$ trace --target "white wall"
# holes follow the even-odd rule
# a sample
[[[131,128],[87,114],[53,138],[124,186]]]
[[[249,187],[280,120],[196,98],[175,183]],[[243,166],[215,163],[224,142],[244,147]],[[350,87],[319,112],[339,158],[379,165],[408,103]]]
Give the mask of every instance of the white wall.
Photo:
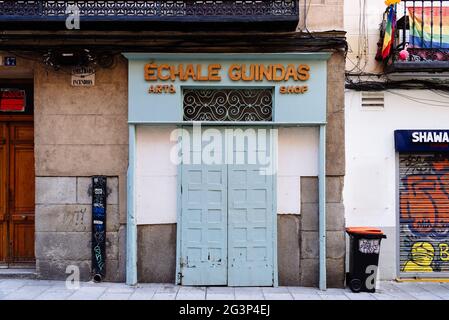
[[[136,137],[137,143],[136,166],[136,195],[137,199],[136,208],[137,224],[161,224],[176,223],[177,209],[177,166],[170,161],[170,152],[175,143],[170,141],[170,135],[176,127],[158,126],[153,127],[147,126],[138,126]],[[297,128],[280,128],[278,138],[278,181],[277,185],[278,207],[278,214],[300,214],[300,176],[318,176],[318,152],[319,130],[315,128],[295,127]]]
[[[170,135],[176,127],[148,126],[137,126],[136,139],[136,200],[136,214],[137,224],[162,224],[175,223],[177,214],[177,166],[170,159],[170,152],[175,143],[170,141]]]
[[[395,278],[395,259],[396,195],[396,165],[394,143],[394,130],[407,129],[447,129],[449,125],[449,95],[444,96],[427,90],[392,90],[385,93],[385,109],[377,111],[366,110],[361,108],[361,94],[357,91],[346,91],[346,170],[344,196],[347,226],[369,226],[384,227],[386,232],[393,232],[384,243],[381,258],[382,274],[383,278]]]
[[[293,127],[295,128],[280,128],[278,138],[278,158],[277,199],[278,208],[277,212],[280,214],[300,214],[300,176],[318,176],[319,140],[319,128]]]

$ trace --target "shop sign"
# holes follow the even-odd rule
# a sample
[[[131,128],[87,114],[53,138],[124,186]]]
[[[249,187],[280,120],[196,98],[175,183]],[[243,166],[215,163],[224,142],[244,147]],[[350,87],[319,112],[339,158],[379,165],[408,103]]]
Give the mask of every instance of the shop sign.
[[[25,110],[26,102],[26,95],[25,90],[15,89],[2,89],[0,92],[0,112],[22,112]]]
[[[395,143],[396,151],[401,152],[449,152],[449,130],[395,130]]]
[[[265,81],[270,82],[305,81],[309,80],[311,67],[307,64],[301,64],[297,65],[291,64],[231,64],[225,71],[221,64],[211,64],[207,65],[197,64],[162,64],[150,63],[145,65],[144,70],[144,77],[147,82],[160,82],[165,84],[150,85],[148,92],[152,94],[159,94],[164,93],[175,94],[176,90],[173,85],[168,85],[164,82],[169,81],[173,82],[178,81],[184,82],[188,81],[201,82],[221,82],[225,76],[232,82],[260,82]],[[306,94],[309,90],[308,86],[304,85],[290,85],[286,86],[280,86],[279,91],[280,94]]]
[[[77,67],[72,69],[71,85],[75,87],[91,87],[95,85],[95,69],[90,67]]]

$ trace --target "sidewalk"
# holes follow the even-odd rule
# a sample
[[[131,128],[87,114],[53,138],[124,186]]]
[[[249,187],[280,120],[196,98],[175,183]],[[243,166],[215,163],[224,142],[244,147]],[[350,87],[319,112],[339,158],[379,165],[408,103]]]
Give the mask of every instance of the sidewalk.
[[[175,300],[302,300],[449,300],[449,283],[413,283],[381,282],[376,293],[353,293],[348,289],[329,289],[323,292],[315,288],[293,287],[261,288],[201,287],[184,287],[167,284],[141,284],[136,287],[130,287],[124,284],[110,283],[102,283],[98,284],[91,282],[81,284],[79,290],[66,289],[65,282],[61,281],[4,279],[0,281],[0,300]]]

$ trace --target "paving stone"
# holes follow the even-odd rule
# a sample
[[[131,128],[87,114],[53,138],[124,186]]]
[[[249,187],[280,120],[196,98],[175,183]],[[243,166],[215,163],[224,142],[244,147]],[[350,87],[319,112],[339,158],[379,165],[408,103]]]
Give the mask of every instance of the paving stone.
[[[253,295],[262,294],[262,290],[264,290],[260,287],[236,287],[235,290],[235,294],[240,294]]]
[[[294,300],[322,300],[321,296],[317,294],[310,294],[296,293],[292,293]]]
[[[376,299],[372,294],[364,292],[357,293],[349,292],[345,292],[345,295],[351,300],[376,300]]]
[[[66,282],[64,281],[46,280],[27,280],[24,285],[27,286],[43,286],[60,287],[64,287],[66,286]]]
[[[23,286],[27,283],[27,280],[19,279],[6,279],[4,280],[3,280],[0,286],[0,290],[15,290]]]
[[[265,300],[293,300],[293,296],[289,293],[271,293],[265,294],[264,292],[264,296]]]
[[[375,293],[374,296],[376,300],[416,300],[416,298],[408,294],[402,293],[397,293],[393,294],[389,293]]]
[[[238,300],[264,300],[264,296],[262,290],[262,288],[253,287],[249,288],[239,287],[235,289],[235,299]]]
[[[328,288],[327,290],[321,291],[319,289],[318,294],[321,295],[344,295],[345,293],[345,291],[341,289]]]
[[[159,287],[156,293],[161,294],[159,293],[174,294],[172,293],[177,294],[180,288],[180,286],[170,285],[164,285]]]
[[[97,300],[103,295],[106,290],[106,287],[83,287],[78,290],[77,290],[67,299],[70,300]]]
[[[178,291],[178,293],[176,297],[176,300],[205,300],[206,294],[206,289],[202,287],[180,287]]]
[[[213,293],[211,294],[207,293],[206,298],[206,300],[226,300],[224,301],[231,300],[235,300],[235,296],[230,294]]]
[[[50,288],[49,286],[24,286],[16,290],[9,294],[3,299],[5,300],[32,300]]]
[[[262,289],[264,295],[269,294],[289,294],[288,288],[286,287],[275,287],[271,288],[267,287]]]
[[[424,291],[425,293],[425,289],[418,284],[416,283],[393,283],[393,287],[394,286],[404,292],[410,293],[412,292],[419,293]]]
[[[0,300],[112,300],[185,300],[293,300],[381,300],[449,300],[449,286],[441,283],[408,283],[380,282],[376,293],[354,293],[347,289],[335,289],[331,288],[325,291],[321,291],[316,288],[292,287],[278,287],[274,288],[260,287],[209,287],[185,287],[168,284],[140,284],[136,286],[128,286],[123,283],[101,283],[85,282],[80,284],[80,288],[75,290],[67,288],[64,281],[31,280],[23,279],[1,279],[0,284]]]
[[[175,300],[177,294],[175,293],[155,293],[153,297],[152,296],[152,300]]]
[[[233,287],[208,287],[207,289],[206,287],[207,295],[212,294],[225,294],[234,295],[235,293],[235,288]]]
[[[131,297],[131,293],[105,293],[98,299],[101,300],[127,300]]]
[[[124,286],[123,283],[121,286],[117,286],[109,287],[106,289],[106,294],[132,294],[134,293],[136,289],[132,287],[128,286]]]
[[[36,297],[35,300],[65,300],[73,294],[75,292],[72,290],[65,289],[59,288],[61,289],[50,289],[45,291],[41,294]]]
[[[318,288],[304,287],[288,287],[289,292],[293,294],[318,294],[319,289]]]
[[[442,297],[438,296],[428,292],[420,293],[411,292],[410,295],[417,299],[418,300],[442,300]]]
[[[151,300],[156,292],[158,287],[147,287],[143,288],[137,288],[134,292],[129,299],[130,300]]]
[[[342,294],[322,294],[320,295],[322,300],[349,300],[349,299],[346,295]]]

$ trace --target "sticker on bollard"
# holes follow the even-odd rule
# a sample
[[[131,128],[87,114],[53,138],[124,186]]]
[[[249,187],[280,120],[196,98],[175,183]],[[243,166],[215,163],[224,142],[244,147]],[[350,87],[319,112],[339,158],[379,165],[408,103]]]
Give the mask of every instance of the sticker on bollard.
[[[106,225],[107,185],[107,178],[103,176],[96,176],[92,178],[92,260],[93,278],[95,282],[101,282],[106,274]]]
[[[381,240],[387,238],[380,229],[361,227],[346,228],[346,231],[350,235],[349,271],[346,278],[346,282],[352,292],[375,292],[376,283]]]

